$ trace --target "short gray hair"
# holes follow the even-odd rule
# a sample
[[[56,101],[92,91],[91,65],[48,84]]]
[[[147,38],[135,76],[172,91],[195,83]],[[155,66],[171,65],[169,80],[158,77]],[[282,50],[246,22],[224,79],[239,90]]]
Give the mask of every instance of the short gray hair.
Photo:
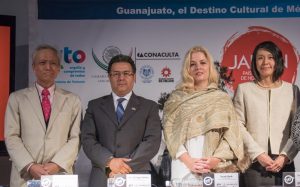
[[[48,44],[40,44],[42,45],[37,46],[35,50],[32,55],[32,61],[34,64],[34,60],[36,56],[39,51],[47,49],[53,51],[57,57],[57,58],[60,65],[61,55],[58,49],[53,46],[52,46]]]

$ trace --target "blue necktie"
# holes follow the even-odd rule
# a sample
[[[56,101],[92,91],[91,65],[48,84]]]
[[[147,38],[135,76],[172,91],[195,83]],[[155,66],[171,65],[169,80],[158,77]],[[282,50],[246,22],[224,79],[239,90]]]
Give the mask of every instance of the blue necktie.
[[[122,102],[127,99],[124,98],[120,98],[116,101],[118,101],[117,109],[116,112],[118,123],[120,123],[124,114],[124,109],[122,103]]]

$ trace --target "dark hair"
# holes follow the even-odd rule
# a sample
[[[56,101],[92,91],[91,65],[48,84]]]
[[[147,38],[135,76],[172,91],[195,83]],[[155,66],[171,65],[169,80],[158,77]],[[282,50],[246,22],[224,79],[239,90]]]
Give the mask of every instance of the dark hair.
[[[120,54],[115,56],[110,60],[110,62],[109,63],[107,72],[109,73],[111,72],[111,68],[114,63],[126,62],[130,64],[132,68],[133,73],[135,74],[136,72],[136,66],[134,62],[131,57],[126,55]]]
[[[282,53],[282,52],[276,44],[271,41],[264,41],[256,46],[253,52],[252,56],[251,71],[256,81],[259,81],[261,78],[259,73],[257,69],[256,62],[256,57],[258,50],[263,49],[269,51],[273,56],[275,63],[275,65],[272,79],[273,81],[274,82],[278,80],[282,75],[284,71],[284,59]]]

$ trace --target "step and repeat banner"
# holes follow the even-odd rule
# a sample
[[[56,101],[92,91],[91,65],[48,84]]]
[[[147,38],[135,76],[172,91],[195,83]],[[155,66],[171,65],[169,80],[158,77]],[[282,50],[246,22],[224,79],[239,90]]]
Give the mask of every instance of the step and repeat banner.
[[[34,25],[34,41],[30,47],[31,53],[38,44],[47,43],[55,46],[61,50],[62,60],[61,72],[57,80],[57,85],[78,94],[81,98],[84,110],[89,100],[109,94],[111,90],[106,70],[111,57],[120,53],[130,55],[135,61],[137,68],[137,79],[134,89],[135,93],[158,102],[168,93],[172,91],[179,82],[181,78],[180,72],[185,54],[188,49],[196,45],[202,45],[210,51],[218,68],[221,72],[221,82],[224,89],[232,96],[238,84],[244,82],[254,80],[250,70],[251,54],[256,44],[266,40],[272,40],[283,50],[286,70],[282,79],[300,85],[298,71],[300,44],[300,3],[293,1],[278,2],[274,1],[260,1],[256,3],[242,2],[224,3],[220,1],[198,2],[182,2],[174,1],[162,2],[154,0],[150,1],[124,1],[120,3],[103,1],[54,1],[39,0],[38,5],[38,18]],[[76,167],[80,177],[85,177],[85,180],[80,180],[81,185],[85,187],[90,168],[90,164],[81,151]],[[34,83],[35,78],[30,65],[29,74],[30,85]],[[295,162],[299,162],[299,156]]]

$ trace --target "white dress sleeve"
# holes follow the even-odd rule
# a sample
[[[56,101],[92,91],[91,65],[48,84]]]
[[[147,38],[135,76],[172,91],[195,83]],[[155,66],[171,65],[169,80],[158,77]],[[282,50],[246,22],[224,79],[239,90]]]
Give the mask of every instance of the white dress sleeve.
[[[177,153],[176,154],[176,159],[174,159],[172,160],[171,171],[171,179],[182,179],[190,175],[195,178],[198,176],[192,176],[195,174],[192,174],[190,170],[187,167],[179,158],[183,153],[188,152],[189,155],[194,158],[201,158],[202,156],[204,140],[204,136],[202,135],[200,135],[189,140],[184,144],[180,146]]]

